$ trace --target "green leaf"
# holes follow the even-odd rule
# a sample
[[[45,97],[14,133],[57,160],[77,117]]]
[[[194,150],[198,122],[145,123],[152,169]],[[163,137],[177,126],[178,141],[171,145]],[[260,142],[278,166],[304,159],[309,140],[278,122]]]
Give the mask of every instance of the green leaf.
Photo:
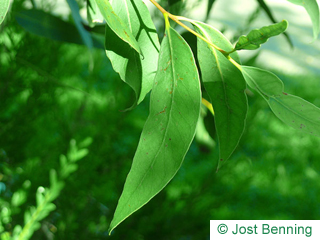
[[[182,15],[183,10],[184,11],[186,3],[185,4],[185,0],[169,0],[167,1],[168,3],[168,11],[173,14],[176,15]]]
[[[241,66],[242,70],[244,76],[247,83],[251,88],[255,89],[261,94],[265,97],[269,97],[281,95],[284,90],[284,86],[281,80],[274,74],[266,70],[260,69],[255,67],[243,66],[242,67]]]
[[[197,123],[200,114],[201,96],[199,78],[193,55],[190,48],[182,37],[173,28],[168,28],[160,49],[158,70],[151,95],[150,110],[149,116],[144,126],[130,172],[128,176],[113,219],[110,226],[110,232],[126,218],[139,209],[148,202],[167,185],[177,172],[180,167],[194,137]]]
[[[246,36],[241,36],[235,46],[235,50],[247,49],[248,50],[253,50],[257,49],[271,37],[278,35],[282,33],[286,30],[288,26],[288,21],[284,20],[279,23],[274,24],[250,31],[248,35]]]
[[[278,77],[272,73],[267,71],[252,67],[243,66],[242,70],[247,81],[249,85],[260,93],[268,103],[270,107],[276,116],[285,123],[290,126],[298,130],[314,135],[320,136],[320,109],[314,105],[299,97],[295,96],[285,93],[282,81]]]
[[[91,49],[93,48],[93,42],[90,33],[85,30],[82,24],[82,20],[79,11],[79,7],[76,1],[74,0],[67,0],[67,2],[71,10],[71,12],[75,25],[79,32],[83,41],[88,48]]]
[[[139,53],[141,53],[141,50],[138,43],[130,30],[129,26],[124,23],[120,17],[116,14],[108,0],[95,0],[100,10],[100,11],[108,25],[117,36],[121,39],[129,44]],[[113,2],[115,3],[119,2],[118,1],[118,0]],[[123,11],[127,11],[126,7]],[[123,6],[127,7],[126,5]]]
[[[206,17],[205,19],[208,20],[210,15],[210,13],[212,9],[213,5],[215,1],[216,0],[208,0],[207,6]]]
[[[211,100],[215,114],[215,124],[219,142],[220,156],[220,162],[228,159],[237,146],[244,131],[248,105],[247,104],[247,98],[245,93],[246,83],[241,73],[224,55],[208,44],[199,38],[198,39],[198,57],[201,70],[202,79],[205,88]],[[232,51],[232,44],[216,29],[206,24],[198,22],[194,22],[196,31],[209,41],[226,51]],[[236,52],[235,52],[230,55],[238,62],[240,62],[239,57]]]
[[[10,1],[11,0],[1,0],[0,7],[0,26],[4,20],[7,13],[9,9]]]
[[[277,117],[285,123],[290,126],[298,130],[314,135],[320,136],[320,109],[314,105],[303,99],[299,97],[293,95],[287,94],[269,98],[269,105],[272,110]]]
[[[96,0],[87,0],[87,19],[90,27],[94,27],[96,24],[97,23],[103,23],[104,18],[103,17],[95,1]]]
[[[318,35],[320,31],[319,7],[317,1],[315,0],[287,0],[290,2],[297,5],[303,6],[306,10],[310,17],[313,25],[313,36],[314,40],[317,39]]]
[[[55,40],[60,41],[79,44],[84,44],[78,31],[75,26],[43,11],[34,9],[25,10],[18,12],[15,16],[18,23],[27,31],[33,34]],[[93,38],[94,47],[100,48],[104,48],[102,43],[97,40]]]
[[[257,0],[260,6],[265,12],[269,18],[273,23],[277,23],[277,22],[272,13],[270,9],[267,4],[266,4],[264,0]],[[286,32],[283,32],[283,33],[289,44],[293,49],[293,44],[290,37],[289,36]]]
[[[127,44],[119,39],[119,38],[107,25],[106,29],[105,46],[107,55],[110,60],[115,71],[118,72],[122,80],[128,84],[135,92],[136,100],[131,109],[141,102],[142,102],[146,94],[151,90],[157,68],[158,54],[160,46],[157,33],[149,12],[145,4],[140,0],[118,0],[113,2],[112,6],[117,15],[121,18],[124,24],[129,27],[129,29],[140,45],[143,56],[140,55]]]

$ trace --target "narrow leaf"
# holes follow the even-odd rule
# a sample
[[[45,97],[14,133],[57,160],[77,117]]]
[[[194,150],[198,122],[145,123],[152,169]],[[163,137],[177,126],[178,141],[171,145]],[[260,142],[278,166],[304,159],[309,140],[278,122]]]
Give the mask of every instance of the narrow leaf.
[[[140,44],[143,56],[140,55],[126,43],[120,40],[118,36],[107,26],[106,29],[105,46],[107,55],[110,60],[115,71],[118,72],[122,80],[128,84],[135,92],[136,100],[131,109],[142,101],[147,93],[151,90],[156,72],[157,68],[157,64],[160,45],[157,33],[148,9],[144,3],[140,0],[118,0],[113,2],[112,6],[117,15],[121,18],[124,24],[129,27],[130,31]]]
[[[69,23],[64,21],[59,18],[40,10],[31,9],[29,10],[24,10],[16,13],[15,17],[18,23],[27,31],[33,34],[55,40],[60,41],[79,44],[84,44],[78,31],[76,27]],[[97,40],[93,36],[93,46],[99,48],[103,48],[103,44]]]
[[[320,27],[319,8],[318,4],[316,0],[287,0],[290,2],[297,5],[303,6],[306,10],[312,22],[313,26],[313,36],[314,40],[317,39],[318,35],[320,31]]]
[[[206,16],[206,20],[208,20],[210,15],[210,13],[212,9],[213,5],[215,1],[216,0],[208,0],[207,7]]]
[[[194,137],[197,123],[200,113],[201,98],[200,83],[195,61],[190,48],[180,35],[173,28],[168,28],[160,49],[158,70],[151,95],[150,110],[149,116],[144,126],[130,172],[128,176],[113,219],[110,226],[110,232],[125,219],[148,202],[165,187],[178,171]]]
[[[269,18],[273,23],[277,23],[277,22],[272,12],[268,6],[265,2],[264,0],[257,0],[260,6],[265,12]],[[293,44],[290,37],[289,36],[286,32],[283,32],[283,33],[289,44],[293,49]]]
[[[11,0],[1,0],[0,7],[0,26],[4,20],[7,13],[9,9],[10,1]]]
[[[243,66],[242,69],[243,72],[248,84],[264,97],[267,102],[274,113],[278,118],[288,125],[298,130],[314,135],[320,136],[320,109],[302,98],[285,93],[282,81],[278,77],[272,73],[265,70],[260,69],[252,67]]]
[[[79,32],[83,41],[88,48],[91,49],[93,48],[93,44],[92,39],[90,33],[85,30],[82,24],[82,20],[79,11],[79,7],[76,1],[74,0],[67,0],[67,2],[71,10],[71,12],[75,25]]]
[[[288,26],[288,21],[284,20],[279,23],[263,27],[259,29],[251,30],[247,36],[241,36],[235,46],[235,50],[239,50],[243,49],[252,50],[257,49],[271,37],[278,35],[282,33],[286,30]]]
[[[220,156],[219,167],[222,161],[227,160],[231,155],[237,146],[244,130],[247,112],[247,98],[244,91],[246,88],[246,83],[241,73],[224,55],[208,44],[199,38],[198,39],[198,57],[204,86],[207,92],[210,97],[215,115],[215,124],[219,142]],[[196,22],[198,23],[194,23],[196,31],[208,40],[226,51],[230,51],[232,47],[231,43],[216,29],[204,23]],[[236,52],[231,54],[234,59],[239,62],[239,57]]]
[[[290,126],[298,130],[314,135],[320,136],[320,109],[314,105],[299,97],[288,94],[283,94],[279,96],[271,97],[268,102],[270,107],[276,116],[285,123]]]
[[[97,23],[103,23],[104,18],[103,17],[95,1],[96,0],[87,0],[87,19],[90,27],[94,27],[96,24]]]
[[[284,86],[282,81],[274,74],[266,70],[260,69],[255,67],[243,66],[242,67],[242,71],[246,81],[248,85],[252,88],[256,90],[261,94],[268,97],[281,95],[284,90]]]
[[[131,45],[138,53],[141,53],[141,51],[138,43],[133,35],[130,30],[128,25],[124,24],[122,20],[114,11],[109,1],[107,0],[95,0],[100,10],[100,11],[111,30],[124,41]],[[113,2],[119,2],[117,1],[119,0],[115,1]]]

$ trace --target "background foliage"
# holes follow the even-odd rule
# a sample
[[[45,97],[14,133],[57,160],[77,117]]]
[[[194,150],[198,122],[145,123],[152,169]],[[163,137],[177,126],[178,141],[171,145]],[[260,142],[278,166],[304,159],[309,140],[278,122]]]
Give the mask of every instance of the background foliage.
[[[249,92],[249,112],[246,130],[234,155],[219,172],[215,173],[218,156],[216,144],[208,144],[201,135],[194,141],[178,174],[166,188],[143,208],[125,221],[108,237],[107,231],[131,163],[144,122],[148,115],[148,99],[133,110],[125,112],[119,111],[130,107],[135,97],[134,93],[114,72],[101,47],[103,43],[99,42],[99,34],[95,33],[95,47],[88,51],[88,46],[79,45],[81,36],[71,36],[66,41],[56,32],[55,37],[34,35],[21,27],[21,17],[26,24],[29,18],[22,14],[26,8],[34,8],[49,13],[57,7],[56,1],[15,1],[6,19],[0,27],[0,220],[0,232],[12,232],[16,225],[23,225],[24,212],[36,205],[36,193],[39,186],[50,187],[49,174],[51,169],[60,170],[60,154],[67,155],[70,150],[70,140],[75,139],[78,144],[89,137],[93,142],[86,146],[90,153],[78,162],[78,169],[65,179],[65,186],[54,203],[57,207],[41,223],[40,229],[35,232],[32,239],[157,239],[209,239],[209,219],[320,219],[320,208],[318,202],[320,195],[320,163],[319,138],[294,131],[275,118],[262,98]],[[278,72],[286,87],[286,91],[298,95],[320,107],[319,76],[311,74],[307,76],[290,75]],[[180,1],[168,1],[173,12],[188,16],[188,11]],[[216,143],[216,138],[212,116],[208,113],[203,120]],[[72,29],[76,29],[71,13],[59,17],[68,22]],[[13,194],[20,191],[20,204],[14,205]],[[161,36],[163,27],[160,23],[157,27]],[[78,6],[82,7],[86,4],[80,1]],[[0,239],[5,239],[6,235],[2,234]],[[255,65],[254,57],[250,62]],[[157,20],[158,12],[153,16]]]

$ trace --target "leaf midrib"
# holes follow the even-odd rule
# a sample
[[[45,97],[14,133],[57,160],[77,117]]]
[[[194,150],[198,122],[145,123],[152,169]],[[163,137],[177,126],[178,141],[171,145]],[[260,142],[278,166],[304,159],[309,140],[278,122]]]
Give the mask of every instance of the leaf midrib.
[[[126,11],[127,16],[129,25],[129,28],[132,34],[132,26],[130,17],[130,13],[129,12],[127,0],[124,0]],[[116,0],[118,1],[120,0]]]
[[[149,166],[148,169],[142,178],[140,182],[137,186],[132,192],[135,193],[138,188],[144,181],[147,175],[150,174],[150,170],[153,166],[160,152],[163,147],[167,134],[168,130],[168,126],[171,118],[172,107],[175,90],[174,86],[173,89],[171,96],[171,102],[170,106],[171,106],[170,110],[168,114],[168,123],[166,127],[165,132],[163,135],[163,138],[157,152],[154,157]],[[170,48],[170,57],[172,57],[172,54],[173,50],[170,35],[169,30],[168,33],[168,40]],[[174,71],[173,64],[171,61],[170,66],[171,64],[172,74],[174,74]],[[129,202],[130,198],[127,199],[126,203]],[[159,192],[161,190],[160,188]],[[152,198],[151,196],[150,200]],[[140,209],[142,207],[141,205]],[[131,212],[130,216],[132,214]],[[174,77],[173,80],[174,82]]]

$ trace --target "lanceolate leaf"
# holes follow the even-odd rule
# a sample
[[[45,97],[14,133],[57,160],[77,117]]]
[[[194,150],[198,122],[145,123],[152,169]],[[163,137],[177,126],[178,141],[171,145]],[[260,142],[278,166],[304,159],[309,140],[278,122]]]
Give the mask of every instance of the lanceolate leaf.
[[[206,19],[206,20],[209,19],[210,13],[212,9],[213,5],[215,1],[216,0],[208,0],[207,6]]]
[[[277,117],[290,126],[298,130],[314,135],[320,136],[320,109],[314,105],[299,97],[288,94],[284,94],[279,96],[273,97],[269,99],[269,105],[272,110]]]
[[[268,103],[275,115],[285,123],[290,126],[294,128],[311,134],[320,136],[320,109],[302,98],[285,93],[282,81],[278,77],[272,73],[265,70],[260,69],[252,67],[243,66],[242,70],[247,81],[249,85],[260,93]]]
[[[281,95],[284,90],[284,86],[281,80],[274,74],[268,71],[254,67],[244,66],[242,66],[242,71],[246,81],[250,87],[256,90],[261,94],[264,96],[268,97],[277,96]]]
[[[112,7],[109,1],[110,0],[95,0],[100,10],[100,11],[109,27],[113,30],[112,31],[124,41],[128,43],[139,53],[141,53],[141,51],[138,43],[135,38],[132,34],[129,28],[130,27],[123,23],[122,19],[117,16]],[[116,2],[118,1],[113,1]]]
[[[69,5],[71,10],[72,16],[74,20],[76,27],[78,30],[80,34],[82,39],[86,46],[90,49],[93,47],[93,42],[90,33],[85,30],[82,24],[82,20],[79,11],[79,7],[76,1],[74,0],[67,0],[68,5]]]
[[[64,21],[59,18],[52,15],[41,10],[31,9],[29,10],[23,10],[19,12],[15,13],[15,17],[18,23],[27,31],[34,34],[54,40],[72,43],[80,44],[84,44],[79,33],[77,29],[74,25]],[[93,46],[99,48],[103,49],[103,43],[98,40],[96,40],[94,35],[91,35],[93,40]]]
[[[260,29],[251,30],[247,36],[241,36],[235,46],[235,50],[239,50],[243,49],[252,50],[257,49],[271,37],[278,35],[282,33],[287,29],[288,23],[285,19],[279,23],[263,27]]]
[[[211,100],[215,114],[215,125],[219,141],[220,155],[219,166],[222,160],[224,161],[228,159],[237,146],[245,128],[245,123],[247,112],[247,98],[245,92],[246,84],[242,74],[224,55],[208,44],[199,38],[198,39],[198,57],[204,86]],[[194,24],[197,32],[214,44],[226,51],[232,51],[232,45],[219,31],[208,25],[203,23],[198,22]],[[237,53],[230,54],[236,61],[240,62]]]
[[[10,0],[1,0],[0,7],[0,25],[3,22],[8,11],[10,3]]]
[[[273,23],[277,23],[277,22],[272,13],[270,9],[266,3],[265,4],[265,0],[257,0],[260,6],[265,12],[269,18]],[[283,32],[283,33],[291,47],[293,48],[293,44],[289,36],[286,32]]]
[[[200,115],[201,95],[199,78],[193,55],[188,45],[176,31],[168,27],[160,49],[159,62],[158,69],[151,95],[150,110],[149,116],[144,126],[130,172],[128,176],[113,219],[111,223],[110,232],[126,218],[144,205],[158,193],[162,190],[178,171],[193,139],[195,134],[196,125]]]
[[[126,43],[120,40],[118,36],[107,26],[106,29],[105,45],[107,54],[112,64],[115,71],[119,73],[121,79],[131,86],[135,92],[136,96],[136,101],[132,107],[141,102],[147,93],[151,90],[157,68],[158,54],[160,46],[157,33],[149,12],[145,4],[140,0],[118,0],[113,2],[112,6],[116,14],[121,18],[123,22],[129,29],[137,40],[141,47],[142,55],[140,55]]]
[[[317,39],[318,33],[319,35],[320,27],[319,8],[318,4],[316,0],[287,0],[290,2],[294,4],[299,5],[304,7],[308,13],[311,19],[313,26],[313,34],[314,40]]]
[[[103,23],[103,19],[104,19],[95,1],[96,0],[87,0],[87,16],[88,22],[90,27],[94,27],[96,24],[97,23]]]

